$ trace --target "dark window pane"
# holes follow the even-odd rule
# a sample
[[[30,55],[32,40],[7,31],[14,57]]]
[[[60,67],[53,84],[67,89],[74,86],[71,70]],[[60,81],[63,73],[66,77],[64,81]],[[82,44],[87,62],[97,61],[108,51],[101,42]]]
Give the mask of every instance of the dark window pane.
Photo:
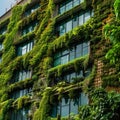
[[[81,70],[78,74],[77,72],[77,77],[83,77],[83,71]]]
[[[54,66],[57,66],[61,64],[61,58],[57,58],[59,59],[54,60]]]
[[[75,73],[71,73],[73,74],[70,74],[70,82],[74,81],[74,78],[76,78],[76,74]]]
[[[52,106],[51,117],[57,117],[57,108],[56,107],[58,106]]]
[[[60,35],[63,35],[65,32],[65,24],[62,24],[60,27]]]
[[[75,59],[75,49],[74,47],[71,51],[70,49],[70,61],[74,59]]]
[[[56,59],[60,57],[61,55],[61,53],[59,52],[54,55],[54,59]]]
[[[76,58],[77,58],[81,56],[82,56],[82,45],[80,44],[76,46]]]
[[[78,17],[76,15],[73,19],[73,27],[74,29],[77,25],[78,27]]]

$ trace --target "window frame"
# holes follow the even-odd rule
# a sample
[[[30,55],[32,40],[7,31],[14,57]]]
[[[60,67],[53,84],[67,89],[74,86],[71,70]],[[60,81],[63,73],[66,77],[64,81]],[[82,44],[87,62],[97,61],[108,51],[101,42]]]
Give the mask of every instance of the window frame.
[[[59,65],[63,65],[61,61],[63,61],[61,59],[66,56],[67,56],[68,59],[67,60],[64,64],[65,64],[77,58],[84,56],[88,54],[90,54],[90,41],[86,41],[84,42],[80,42],[82,43],[73,46],[72,49],[58,51],[58,53],[55,53],[60,55],[56,57],[53,56],[53,60],[54,62],[53,63],[54,68],[55,67]],[[83,52],[86,47],[87,49],[87,50],[86,54],[83,54]],[[77,52],[78,50],[77,48],[80,44],[81,48],[78,48],[80,49],[79,52]],[[89,44],[84,48],[83,45],[85,43]],[[65,51],[67,51],[69,52],[65,54],[61,54]],[[71,57],[72,53],[73,54],[74,54],[74,58],[72,55],[72,60]],[[72,52],[72,50],[74,50],[73,53]],[[59,63],[56,62],[59,61]]]
[[[81,106],[84,105],[89,104],[89,100],[88,95],[85,94],[86,93],[80,92],[79,95],[80,96],[76,99],[78,99],[77,103],[75,103],[75,99],[71,100],[73,99],[68,98],[67,103],[66,102],[65,98],[62,98],[60,102],[59,100],[58,104],[57,102],[53,105],[52,109],[53,107],[55,112],[53,113],[51,113],[51,117],[57,117],[55,116],[60,115],[62,117],[70,117],[70,114],[73,113],[75,113],[73,114],[78,114],[79,110],[80,105]],[[64,106],[67,106],[68,108],[68,114],[63,116],[62,115],[62,111]],[[76,111],[73,112],[72,109],[73,111],[72,107],[76,107],[77,109],[77,113],[76,112]],[[63,105],[62,106],[62,102],[63,100],[65,104]],[[84,101],[82,100],[83,98],[87,100]],[[83,104],[82,103],[81,101],[83,101]],[[83,96],[84,95],[84,98]]]

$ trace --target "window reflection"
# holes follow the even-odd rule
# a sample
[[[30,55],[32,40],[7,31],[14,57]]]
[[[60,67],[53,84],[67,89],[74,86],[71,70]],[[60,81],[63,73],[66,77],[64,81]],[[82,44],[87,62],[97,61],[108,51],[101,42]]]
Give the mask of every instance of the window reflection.
[[[22,44],[23,45],[18,46],[17,51],[18,56],[23,55],[27,53],[32,50],[34,43],[35,42],[31,41],[30,42]]]
[[[76,14],[78,15],[73,16],[73,18],[66,20],[59,25],[58,26],[59,34],[60,36],[68,32],[74,28],[80,25],[82,25],[87,21],[89,20],[92,15],[93,17],[93,11],[89,10],[87,11],[86,11],[82,13]]]
[[[60,4],[59,9],[59,14],[62,14],[67,11],[80,4],[85,1],[83,0],[68,0],[64,1],[64,2]]]
[[[57,66],[61,64],[65,64],[72,60],[76,58],[78,58],[82,56],[84,56],[88,54],[89,54],[90,49],[89,51],[90,47],[89,49],[90,45],[89,40],[88,42],[84,42],[75,46],[71,49],[69,50],[61,51],[55,54],[54,57],[54,66]]]
[[[70,116],[71,113],[76,114],[78,114],[79,110],[79,108],[81,105],[85,105],[88,104],[88,96],[86,95],[82,92],[81,93],[77,95],[79,96],[76,100],[74,99],[72,100],[68,98],[66,101],[63,97],[61,101],[62,102],[59,102],[58,106],[57,104],[53,106],[52,112],[51,115],[53,117],[57,117],[55,116],[60,115],[62,117]]]

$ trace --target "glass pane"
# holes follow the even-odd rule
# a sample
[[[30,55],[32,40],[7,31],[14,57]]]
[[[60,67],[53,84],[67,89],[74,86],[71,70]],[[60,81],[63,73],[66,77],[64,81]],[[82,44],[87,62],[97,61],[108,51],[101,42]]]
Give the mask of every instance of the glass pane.
[[[26,71],[22,71],[23,74],[22,79],[23,80],[25,80],[27,76],[26,73]]]
[[[63,35],[65,32],[65,24],[62,24],[60,27],[60,35]]]
[[[76,78],[76,74],[74,73],[73,72],[70,76],[70,82],[74,81],[74,78]]]
[[[69,1],[66,5],[66,11],[70,10],[71,8],[72,10],[72,0],[70,3]]]
[[[80,44],[76,46],[76,58],[83,56],[82,55],[82,45]]]
[[[33,29],[32,25],[31,27],[30,25],[28,29],[29,31],[30,33]]]
[[[79,5],[79,1],[81,0],[73,0],[73,2],[74,6],[75,6]]]
[[[23,92],[25,91],[21,90],[19,91],[20,95],[19,97],[22,97],[23,96]]]
[[[71,20],[67,22],[66,25],[66,32],[70,32],[68,31],[72,30],[72,20]]]
[[[30,42],[29,46],[30,45],[29,51],[30,50],[32,50],[33,46],[33,42],[34,41]]]
[[[61,52],[57,52],[59,53],[55,53],[54,58],[55,59],[59,58],[61,56]]]
[[[27,45],[26,45],[22,47],[22,55],[24,55],[27,51]]]
[[[30,45],[31,47],[30,43],[28,43],[26,44],[27,48],[26,52],[29,52],[30,50]]]
[[[17,55],[22,55],[22,47],[18,47],[17,51]]]
[[[90,75],[91,70],[89,69],[85,71],[84,76],[86,77]]]
[[[68,116],[69,114],[69,105],[67,106],[62,106],[61,112],[61,116]]]
[[[85,22],[90,19],[90,11],[87,11],[85,14]]]
[[[63,97],[62,99],[61,106],[69,105],[69,101],[71,100],[67,99],[67,102]]]
[[[0,50],[4,49],[3,48],[3,46],[1,42],[0,44]]]
[[[57,66],[61,64],[61,59],[59,58],[55,60],[54,61],[54,66]]]
[[[84,2],[84,0],[80,0],[80,3]]]
[[[74,29],[77,25],[78,27],[78,17],[76,15],[73,19],[73,27]]]
[[[57,115],[57,106],[53,106],[52,109],[51,113],[51,117],[56,117]]]
[[[30,78],[30,71],[27,71],[26,74],[26,78]]]
[[[83,25],[84,21],[83,23],[84,19],[83,21],[83,15],[82,13],[79,17],[79,25]]]
[[[61,108],[61,116],[68,116],[69,114],[69,99],[67,103],[66,103],[65,99],[62,99]]]
[[[84,47],[83,50],[83,56],[88,54],[88,50],[89,52],[88,47]]]
[[[22,33],[22,35],[25,35],[27,33],[25,28],[24,30],[23,28]]]
[[[0,55],[0,64],[2,61],[2,57]]]
[[[83,77],[83,71],[81,70],[78,74],[77,72],[77,77]]]
[[[62,53],[62,56],[68,54],[70,52],[67,50],[63,51],[62,51],[61,55]]]
[[[75,104],[74,101],[71,101],[70,104],[71,106],[70,113],[78,114],[78,104]]]
[[[88,96],[83,93],[81,93],[81,95],[80,102],[81,100],[80,105],[84,105],[88,104]]]
[[[71,51],[70,49],[70,61],[74,59],[75,59],[75,49],[74,47]]]
[[[83,44],[83,56],[88,54],[89,52],[89,44],[90,43],[86,42],[84,43]]]
[[[60,115],[61,113],[60,104],[61,106],[60,102],[57,108],[57,114]]]
[[[59,13],[61,14],[65,12],[65,5],[63,4],[64,5],[60,5]]]
[[[22,80],[22,72],[19,72],[19,81]]]
[[[64,80],[67,82],[71,81],[70,80],[70,75],[65,75],[63,79]]]
[[[70,56],[66,55],[62,57],[61,58],[61,64],[63,64],[68,63],[69,59],[69,57]]]

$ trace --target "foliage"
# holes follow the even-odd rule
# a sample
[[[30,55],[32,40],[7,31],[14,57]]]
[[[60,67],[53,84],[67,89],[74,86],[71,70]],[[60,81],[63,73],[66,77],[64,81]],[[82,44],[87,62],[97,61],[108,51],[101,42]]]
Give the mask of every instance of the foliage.
[[[50,105],[50,101],[49,103],[51,93],[51,89],[52,88],[48,87],[45,89],[45,93],[44,91],[43,96],[40,102],[40,105],[38,110],[36,110],[36,112],[34,114],[33,120],[48,120],[49,119]]]
[[[115,0],[114,6],[116,17],[117,18],[115,22],[110,24],[107,24],[104,29],[104,31],[106,38],[109,38],[110,39],[112,43],[112,47],[108,52],[106,55],[106,58],[110,59],[110,62],[114,64],[119,63],[120,61],[120,53],[118,52],[120,48],[120,28],[118,22],[119,24],[120,18],[120,8],[119,10],[120,5],[120,1],[119,0]]]
[[[7,120],[8,116],[7,118],[8,114],[7,114],[11,106],[12,100],[7,100],[7,101],[0,103],[0,120]]]
[[[58,76],[60,76],[64,73],[70,70],[78,71],[82,69],[87,69],[90,63],[90,59],[94,59],[95,57],[93,53],[95,54],[97,49],[102,46],[100,44],[103,38],[102,33],[101,27],[104,23],[103,22],[110,12],[109,9],[111,3],[110,0],[102,2],[102,1],[93,0],[93,3],[98,5],[93,5],[93,7],[97,6],[95,10],[95,17],[91,18],[88,22],[83,25],[77,27],[72,30],[64,35],[58,37],[54,34],[56,22],[60,16],[53,18],[54,5],[53,0],[46,0],[48,1],[41,0],[41,8],[34,12],[28,17],[24,17],[23,14],[29,5],[21,6],[16,6],[13,10],[7,30],[9,32],[4,35],[0,35],[0,39],[2,42],[4,38],[3,62],[0,65],[0,120],[6,120],[6,114],[11,106],[15,108],[15,109],[19,109],[27,105],[29,101],[31,99],[27,96],[24,96],[15,100],[11,103],[7,101],[9,93],[11,93],[16,90],[26,88],[33,85],[36,89],[33,89],[34,93],[33,101],[30,101],[32,103],[40,100],[39,108],[35,108],[37,111],[33,110],[33,120],[67,120],[70,118],[62,117],[58,116],[58,118],[50,118],[49,115],[51,108],[50,104],[53,96],[57,93],[59,101],[63,96],[66,91],[70,98],[74,99],[77,95],[76,89],[80,89],[87,90],[93,86],[93,80],[96,74],[96,68],[92,68],[92,73],[86,78],[80,78],[74,79],[73,83],[62,82],[52,87],[46,87],[47,80],[53,83],[52,78]],[[102,89],[98,89],[90,92],[90,97],[92,101],[89,105],[80,108],[79,116],[70,114],[72,120],[101,120],[114,119],[119,111],[119,95],[115,93],[108,93]],[[52,68],[53,61],[53,57],[54,53],[64,48],[71,49],[74,43],[77,44],[89,40],[91,44],[91,51],[90,55],[78,58],[64,65],[60,65],[56,67]],[[120,54],[118,51],[120,47],[119,38],[119,20],[117,20],[116,25],[107,25],[105,29],[105,33],[113,43],[113,47],[106,56],[111,59],[112,63],[118,62]],[[32,79],[26,79],[22,81],[17,82],[11,85],[8,84],[17,70],[23,69],[24,68],[32,69],[33,74]],[[34,38],[35,44],[32,50],[28,53],[22,56],[16,56],[16,47],[20,44],[29,40]],[[27,25],[32,21],[38,19],[38,25],[34,31],[23,36],[18,36],[18,31]],[[115,5],[115,9],[117,18],[119,18],[119,0],[116,0]],[[87,0],[80,5],[82,10],[92,6],[87,6]],[[118,76],[112,76],[112,78],[108,77],[103,79],[109,82],[115,77],[118,81]],[[71,9],[66,15],[73,13],[73,9]],[[108,9],[106,12],[104,9]],[[48,79],[45,79],[47,75]],[[41,93],[43,94],[41,98]],[[104,14],[100,14],[104,12]],[[5,24],[1,23],[0,24]]]
[[[91,102],[90,105],[85,105],[87,106],[80,107],[80,112],[79,114],[80,120],[119,120],[120,118],[120,94],[115,92],[108,92],[108,93],[102,88],[97,88],[96,90],[92,90],[90,93]]]

